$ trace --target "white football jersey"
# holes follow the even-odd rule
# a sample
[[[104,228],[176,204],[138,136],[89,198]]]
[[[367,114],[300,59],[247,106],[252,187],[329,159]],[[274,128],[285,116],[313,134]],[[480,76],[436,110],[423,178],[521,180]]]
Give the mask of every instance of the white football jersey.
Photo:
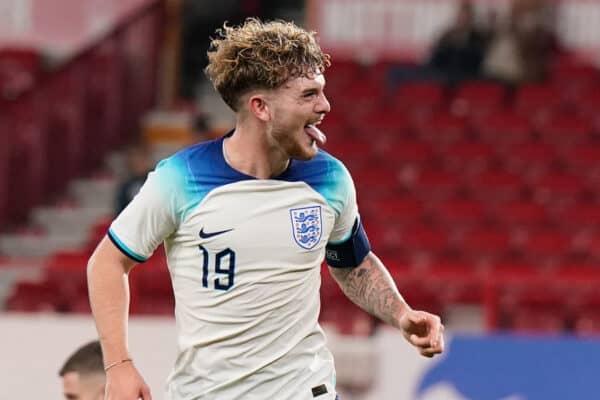
[[[169,269],[175,293],[175,312],[178,337],[178,357],[167,384],[167,398],[172,400],[219,399],[335,400],[335,373],[332,355],[326,347],[324,334],[318,324],[320,271],[327,243],[339,243],[349,238],[358,215],[354,185],[348,172],[341,162],[322,151],[310,161],[292,160],[286,171],[274,179],[257,179],[230,168],[224,158],[223,138],[189,147],[161,162],[149,176],[141,191],[111,225],[108,236],[128,256],[143,263],[164,240]]]

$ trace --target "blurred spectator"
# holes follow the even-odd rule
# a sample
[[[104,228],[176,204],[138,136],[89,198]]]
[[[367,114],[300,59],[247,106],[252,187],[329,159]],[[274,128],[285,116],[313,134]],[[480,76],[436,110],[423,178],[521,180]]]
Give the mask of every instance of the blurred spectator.
[[[196,89],[203,75],[203,70],[207,63],[207,53],[211,39],[216,29],[220,28],[225,20],[230,25],[236,25],[242,22],[246,17],[257,17],[263,20],[269,20],[281,18],[289,19],[297,14],[304,8],[304,1],[300,0],[220,0],[216,1],[204,0],[184,0],[182,16],[182,51],[180,96],[189,99],[194,98]]]
[[[255,11],[255,15],[264,20],[269,20],[281,18],[287,20],[294,19],[297,15],[293,14],[301,14],[305,6],[305,0],[246,0],[246,3],[250,3],[253,4]],[[249,7],[246,8],[250,11]],[[295,21],[299,23],[301,21]]]
[[[203,70],[207,63],[207,53],[211,38],[216,29],[222,26],[224,20],[230,25],[237,25],[243,18],[242,0],[220,0],[216,1],[202,0],[184,0],[182,16],[182,39],[181,80],[180,95],[185,98],[195,98],[196,89],[200,79],[203,75]]]
[[[106,379],[103,362],[103,357],[101,347],[99,341],[92,341],[76,350],[65,362],[59,371],[59,375],[62,379],[64,399],[89,400],[100,400],[104,399]]]
[[[480,67],[484,57],[487,43],[487,37],[486,32],[477,25],[474,12],[473,6],[470,1],[463,1],[460,5],[453,24],[444,32],[434,47],[429,62],[429,66],[445,80],[454,83],[466,79],[470,79],[478,77],[480,72]]]
[[[554,27],[555,23],[555,7],[551,2],[540,0],[513,0],[508,21],[502,26],[498,26],[483,64],[484,73],[490,77],[513,83],[528,81],[538,81],[545,78],[550,63],[558,48]]]
[[[203,142],[212,139],[212,133],[210,127],[208,117],[204,114],[200,113],[194,116],[192,131],[192,144]]]
[[[117,191],[117,195],[115,207],[115,215],[118,215],[129,203],[139,191],[152,167],[152,163],[148,151],[145,147],[132,147],[126,151],[128,172],[128,176],[120,183]]]

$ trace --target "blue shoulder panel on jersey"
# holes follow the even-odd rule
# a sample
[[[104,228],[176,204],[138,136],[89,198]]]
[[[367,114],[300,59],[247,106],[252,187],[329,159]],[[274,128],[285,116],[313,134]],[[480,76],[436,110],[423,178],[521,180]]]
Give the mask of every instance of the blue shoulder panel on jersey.
[[[326,261],[329,266],[337,268],[350,267],[352,268],[360,265],[370,250],[370,244],[361,223],[357,217],[353,226],[351,236],[344,242],[336,244],[327,243],[326,250]]]
[[[228,165],[223,155],[223,138],[234,134],[231,132],[222,138],[212,141],[201,143],[187,148],[160,162],[155,171],[166,194],[175,193],[176,204],[173,204],[175,214],[180,221],[185,218],[188,212],[199,204],[209,192],[223,185],[245,180],[252,180],[256,178],[237,171]],[[305,182],[324,197],[339,216],[348,200],[352,186],[351,178],[349,173],[340,161],[320,149],[318,153],[313,159],[305,161],[292,160],[290,167],[279,176],[273,179],[292,182],[299,181]]]
[[[133,251],[121,241],[110,228],[107,233],[109,238],[117,248],[127,256],[133,260],[139,263],[146,262],[147,258],[140,255]]]
[[[301,181],[305,182],[324,197],[338,216],[344,208],[348,199],[353,184],[349,173],[342,162],[320,149],[318,153],[312,160],[292,160],[290,167],[281,175],[277,179],[293,182],[296,181]]]
[[[189,211],[196,207],[206,196],[209,192],[221,186],[243,180],[256,179],[252,177],[239,172],[230,167],[226,162],[223,155],[223,138],[194,145],[182,150],[170,157],[160,162],[156,168],[161,184],[165,191],[174,191],[175,204],[173,204],[175,214],[180,221],[184,219]]]

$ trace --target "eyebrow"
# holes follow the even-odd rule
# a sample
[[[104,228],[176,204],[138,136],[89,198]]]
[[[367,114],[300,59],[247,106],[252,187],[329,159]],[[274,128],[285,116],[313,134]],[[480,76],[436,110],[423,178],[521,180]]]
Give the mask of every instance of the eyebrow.
[[[302,95],[316,93],[319,91],[319,90],[320,89],[312,87],[314,88],[309,88],[305,89],[302,91]]]

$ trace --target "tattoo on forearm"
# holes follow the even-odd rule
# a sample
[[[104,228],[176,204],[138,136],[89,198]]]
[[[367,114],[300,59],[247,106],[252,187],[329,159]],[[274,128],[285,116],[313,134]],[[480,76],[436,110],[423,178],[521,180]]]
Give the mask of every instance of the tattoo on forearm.
[[[396,325],[397,316],[405,304],[393,281],[379,260],[374,255],[369,254],[360,266],[350,270],[342,269],[333,271],[335,276],[347,297],[368,312],[393,325]]]

